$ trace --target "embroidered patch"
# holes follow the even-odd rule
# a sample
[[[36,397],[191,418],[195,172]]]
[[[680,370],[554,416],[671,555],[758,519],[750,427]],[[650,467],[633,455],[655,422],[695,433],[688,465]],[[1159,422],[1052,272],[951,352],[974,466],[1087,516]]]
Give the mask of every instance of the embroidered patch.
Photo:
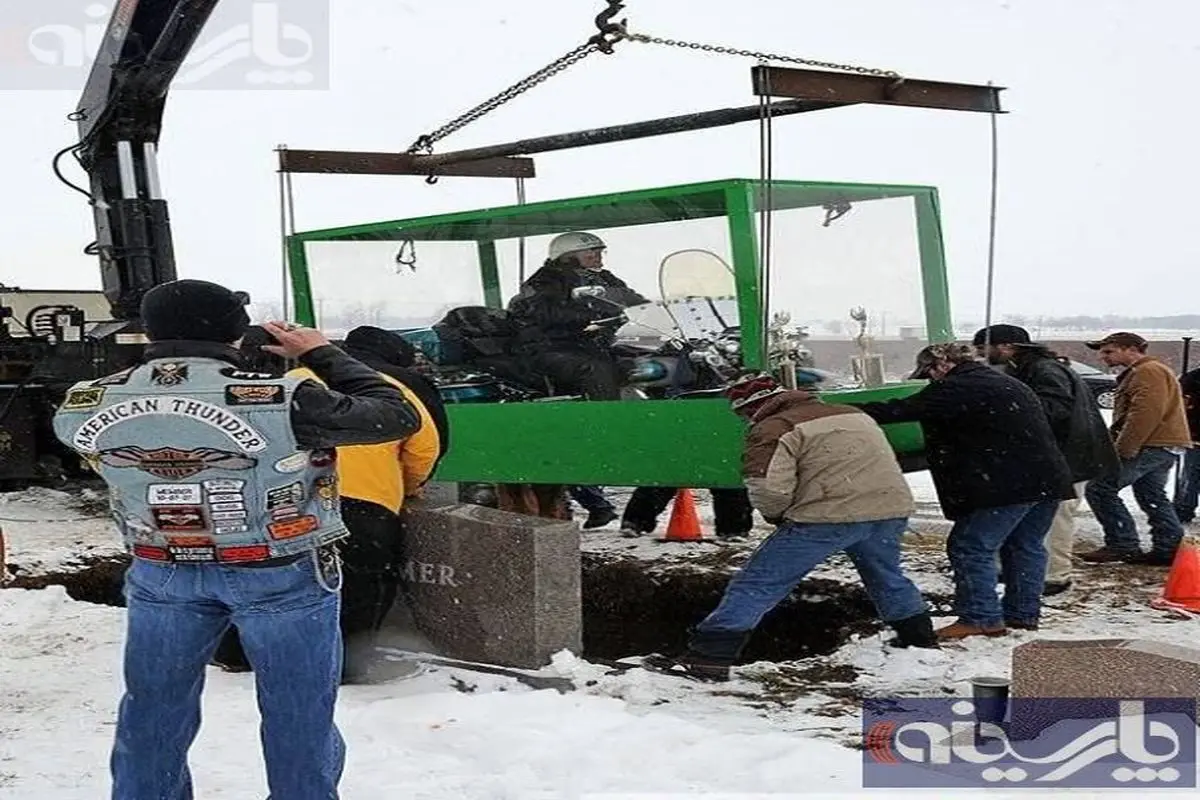
[[[236,380],[250,381],[259,380],[274,380],[279,378],[280,376],[267,373],[240,370],[235,368],[224,368],[219,371],[222,376]]]
[[[309,454],[306,452],[299,452],[294,454],[280,459],[274,465],[275,470],[282,473],[292,473],[300,471],[306,468],[309,462]]]
[[[151,513],[157,527],[160,531],[171,532],[204,531],[207,527],[202,508],[197,506],[181,506],[179,507],[165,507],[151,508]]]
[[[268,545],[249,545],[247,546],[234,546],[217,548],[217,560],[223,562],[240,562],[265,560],[271,555]]]
[[[135,544],[132,549],[133,556],[147,560],[165,562],[170,560],[170,554],[166,549],[149,545]]]
[[[214,511],[219,512],[241,511],[245,511],[245,505],[239,495],[238,500],[227,502],[212,502],[210,497],[209,507]]]
[[[310,515],[287,521],[274,522],[267,526],[270,536],[275,539],[289,539],[298,537],[315,531],[319,525],[317,518]]]
[[[301,509],[297,506],[285,506],[270,511],[271,520],[282,521],[295,518],[301,516]]]
[[[188,505],[193,506],[200,505],[203,501],[203,494],[200,484],[150,484],[147,488],[147,504],[152,506],[175,505]]]
[[[149,451],[139,447],[125,447],[102,451],[98,454],[101,461],[108,466],[118,468],[135,468],[161,478],[178,480],[190,478],[210,469],[240,470],[253,468],[257,463],[256,459],[236,453],[209,448],[200,448],[193,450],[167,447]]]
[[[170,547],[210,547],[214,545],[214,541],[210,537],[204,536],[167,536],[166,541]]]
[[[129,368],[118,372],[98,379],[91,382],[91,386],[98,387],[120,385],[125,385],[130,378],[135,368]]]
[[[288,485],[271,489],[266,492],[266,510],[271,511],[288,506],[298,506],[305,498],[304,484],[297,482]]]
[[[212,546],[205,547],[171,547],[167,549],[173,561],[182,562],[211,562],[216,561],[216,549]]]
[[[214,494],[219,493],[241,493],[245,486],[246,481],[235,479],[212,479],[203,481],[204,488],[209,492]]]
[[[214,523],[222,523],[242,521],[246,520],[248,515],[244,509],[240,511],[213,511],[210,515]]]
[[[169,362],[160,364],[154,364],[151,370],[150,381],[158,386],[171,387],[180,385],[188,380],[189,374],[188,364]]]
[[[263,451],[268,445],[266,438],[252,426],[235,413],[211,403],[186,397],[164,396],[136,398],[118,403],[94,414],[86,420],[74,435],[72,442],[75,449],[84,453],[91,453],[97,450],[99,436],[116,425],[150,415],[161,415],[185,417],[202,423],[220,431],[244,452],[250,453]]]
[[[216,524],[213,531],[218,535],[234,534],[239,533],[244,533],[249,530],[248,525],[242,524]]]
[[[263,385],[238,384],[225,386],[225,401],[228,406],[248,406],[282,404],[285,398],[284,387],[280,385]]]
[[[106,392],[105,388],[92,387],[72,389],[68,392],[61,407],[64,410],[76,410],[92,408],[99,406]]]

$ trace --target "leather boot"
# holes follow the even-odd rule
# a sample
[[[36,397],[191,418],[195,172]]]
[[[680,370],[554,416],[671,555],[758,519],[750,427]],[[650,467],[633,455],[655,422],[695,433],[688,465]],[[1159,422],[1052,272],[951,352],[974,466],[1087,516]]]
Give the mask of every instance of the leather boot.
[[[887,644],[891,646],[901,648],[913,647],[928,648],[939,648],[938,638],[934,632],[932,620],[927,611],[917,615],[888,623],[898,635]]]

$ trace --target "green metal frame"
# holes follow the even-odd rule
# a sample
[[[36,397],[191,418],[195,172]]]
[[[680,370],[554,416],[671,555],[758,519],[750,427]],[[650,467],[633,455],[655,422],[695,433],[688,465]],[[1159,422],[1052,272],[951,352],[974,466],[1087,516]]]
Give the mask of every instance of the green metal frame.
[[[721,400],[450,404],[448,411],[454,431],[453,446],[437,470],[439,480],[550,483],[577,485],[739,487],[742,423]],[[296,320],[309,325],[318,323],[304,244],[318,241],[464,241],[477,243],[484,303],[497,308],[503,304],[495,241],[580,229],[591,230],[726,216],[733,264],[745,364],[760,369],[766,362],[765,319],[755,220],[763,197],[759,180],[732,179],[301,232],[288,238],[287,249]],[[914,201],[928,340],[947,341],[954,338],[937,194],[934,187],[775,181],[770,185],[770,207],[776,210],[818,206],[834,198],[851,202],[906,197]],[[869,389],[823,393],[830,402],[860,403],[905,396],[921,388],[922,383],[900,383]],[[923,446],[919,425],[889,425],[886,431],[893,446],[901,456],[921,454]]]

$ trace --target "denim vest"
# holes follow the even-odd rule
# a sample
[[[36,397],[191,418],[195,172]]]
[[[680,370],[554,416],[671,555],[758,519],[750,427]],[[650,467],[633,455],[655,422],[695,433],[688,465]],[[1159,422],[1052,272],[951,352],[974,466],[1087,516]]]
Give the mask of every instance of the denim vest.
[[[136,557],[157,561],[237,563],[304,553],[348,535],[340,516],[334,451],[302,451],[297,444],[290,422],[291,397],[300,380],[243,371],[216,359],[187,357],[154,360],[106,378],[78,383],[68,393],[53,422],[57,436],[103,477],[109,487],[111,511],[128,547]]]

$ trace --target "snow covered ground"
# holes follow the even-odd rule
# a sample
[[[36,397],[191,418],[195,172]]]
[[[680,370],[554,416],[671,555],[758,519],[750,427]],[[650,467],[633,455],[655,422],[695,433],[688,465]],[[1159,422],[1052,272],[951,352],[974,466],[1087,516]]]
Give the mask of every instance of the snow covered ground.
[[[344,689],[338,717],[349,744],[344,798],[603,798],[607,800],[869,797],[883,793],[861,789],[858,702],[863,695],[969,695],[968,678],[983,674],[1008,676],[1012,646],[1034,638],[1145,638],[1190,645],[1198,639],[1197,621],[1171,618],[1146,605],[1161,587],[1164,570],[1144,567],[1080,567],[1075,590],[1048,602],[1042,631],[918,652],[886,650],[881,635],[861,637],[824,656],[783,664],[761,663],[740,667],[730,684],[704,685],[635,670],[619,673],[563,653],[540,674],[570,678],[575,691],[533,690],[507,677],[433,666],[412,681]],[[123,610],[73,601],[60,586],[38,590],[0,590],[0,800],[84,800],[107,796],[107,756],[119,692]],[[211,671],[205,696],[205,725],[192,752],[198,797],[232,800],[265,797],[251,676]],[[105,521],[92,517],[94,500],[41,490],[0,497],[0,521],[9,540],[9,558],[18,575],[66,570],[81,555],[106,555],[119,550]],[[910,476],[921,506],[910,539],[906,563],[923,589],[941,594],[950,589],[942,552],[945,530],[926,473]],[[585,535],[586,549],[660,559],[668,553],[682,563],[723,546],[621,540],[613,528]],[[1080,550],[1100,541],[1094,518],[1082,517]],[[853,580],[847,563],[834,560],[816,575]],[[700,493],[702,519],[711,530],[711,508]],[[1019,797],[1021,792],[988,791],[988,798]],[[938,791],[937,798],[975,795]],[[1073,797],[1100,796],[1078,790]]]

